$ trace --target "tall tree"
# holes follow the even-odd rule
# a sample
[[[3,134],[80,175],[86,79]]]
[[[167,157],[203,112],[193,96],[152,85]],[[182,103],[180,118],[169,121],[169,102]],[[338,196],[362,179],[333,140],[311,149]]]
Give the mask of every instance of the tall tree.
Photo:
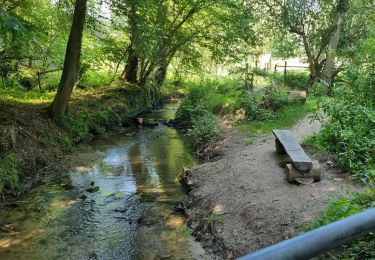
[[[330,37],[327,53],[324,65],[322,76],[323,80],[330,86],[332,81],[332,77],[335,73],[336,69],[335,64],[335,54],[339,43],[341,31],[344,21],[345,14],[347,10],[348,6],[348,0],[339,0],[337,5],[336,18],[332,30]]]
[[[51,117],[55,120],[60,120],[65,113],[69,100],[77,78],[79,67],[81,52],[82,42],[82,38],[85,20],[87,5],[87,0],[76,0],[74,11],[73,20],[65,54],[64,66],[57,93],[52,104],[51,103],[50,112]]]
[[[121,79],[128,81],[130,83],[136,83],[137,81],[138,64],[139,60],[138,55],[136,49],[136,37],[138,37],[137,26],[137,20],[136,5],[132,2],[130,2],[128,8],[127,14],[128,18],[129,33],[130,43],[127,50],[127,63],[126,65],[123,73]]]
[[[338,6],[341,0],[336,1],[299,0],[288,0],[284,1],[274,0],[261,1],[267,7],[265,11],[270,14],[273,21],[270,25],[277,28],[277,24],[280,24],[282,29],[286,29],[290,33],[296,35],[300,40],[303,47],[309,65],[310,75],[310,84],[315,83],[321,76],[322,69],[326,58],[326,51],[336,27],[337,19],[335,21],[336,11],[342,10]]]

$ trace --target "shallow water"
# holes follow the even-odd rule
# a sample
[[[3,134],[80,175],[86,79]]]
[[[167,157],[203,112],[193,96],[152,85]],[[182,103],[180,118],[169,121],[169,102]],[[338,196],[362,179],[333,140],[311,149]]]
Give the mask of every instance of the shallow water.
[[[199,244],[192,239],[190,230],[185,224],[184,217],[173,212],[174,206],[186,196],[176,178],[184,167],[189,167],[195,163],[195,159],[181,136],[173,129],[159,124],[156,128],[135,128],[124,134],[112,136],[83,145],[65,160],[72,167],[68,178],[62,183],[53,183],[40,186],[16,203],[0,209],[0,259],[168,259],[198,259],[207,258]],[[151,118],[166,119],[172,118],[176,109],[176,105],[167,105],[162,109],[143,116]],[[89,188],[96,192],[88,192]]]

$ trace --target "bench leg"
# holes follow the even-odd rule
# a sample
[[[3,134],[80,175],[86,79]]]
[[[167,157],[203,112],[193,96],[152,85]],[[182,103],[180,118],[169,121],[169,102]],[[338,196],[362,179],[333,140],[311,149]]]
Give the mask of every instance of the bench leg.
[[[313,178],[315,182],[316,181],[320,181],[321,179],[321,170],[320,165],[318,161],[314,161],[313,164],[313,168],[307,173],[302,173],[295,168],[292,164],[286,164],[286,168],[285,169],[286,175],[288,182],[295,182],[295,178]]]
[[[275,139],[275,144],[276,152],[279,154],[286,154],[286,152],[283,146],[279,140],[277,139]]]
[[[313,168],[311,169],[309,174],[313,177],[315,181],[320,181],[321,179],[322,174],[321,172],[321,168],[319,162],[319,161],[315,160],[317,161],[313,161]]]

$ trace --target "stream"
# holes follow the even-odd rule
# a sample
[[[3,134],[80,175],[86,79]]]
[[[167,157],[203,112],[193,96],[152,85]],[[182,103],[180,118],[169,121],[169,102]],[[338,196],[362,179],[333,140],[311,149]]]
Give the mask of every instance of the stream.
[[[154,128],[131,127],[121,134],[108,136],[79,146],[73,154],[67,155],[66,162],[70,169],[66,180],[58,183],[50,183],[39,186],[15,203],[0,207],[0,259],[178,259],[208,259],[201,247],[191,236],[191,230],[187,227],[183,216],[174,212],[175,205],[182,201],[185,195],[177,177],[183,168],[192,166],[196,161],[184,138],[174,129],[160,124]],[[167,104],[161,109],[141,116],[158,120],[173,118],[177,108],[177,104]]]

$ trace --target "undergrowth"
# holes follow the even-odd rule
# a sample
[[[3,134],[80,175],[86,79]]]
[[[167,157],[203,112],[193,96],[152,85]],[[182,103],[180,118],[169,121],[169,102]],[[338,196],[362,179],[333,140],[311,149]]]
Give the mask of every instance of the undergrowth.
[[[0,159],[0,194],[2,194],[5,188],[12,190],[17,189],[19,182],[19,170],[21,161],[17,154],[11,153],[7,153],[1,158]]]
[[[375,180],[375,88],[373,84],[375,77],[371,68],[366,72],[359,73],[357,68],[349,68],[344,72],[341,84],[336,84],[332,91],[333,98],[324,100],[320,105],[328,121],[321,117],[317,118],[322,121],[323,126],[319,134],[313,136],[308,139],[306,143],[319,149],[325,151],[335,154],[338,161],[342,166],[352,173],[353,178],[365,182],[371,182]]]
[[[23,174],[31,174],[41,168],[48,166],[56,157],[69,150],[76,144],[95,135],[102,135],[108,132],[113,132],[118,130],[130,120],[135,114],[152,107],[154,103],[163,98],[162,93],[152,86],[147,86],[142,89],[130,86],[114,86],[95,90],[75,90],[68,108],[68,112],[60,124],[54,124],[47,116],[47,108],[52,100],[54,92],[41,93],[35,90],[27,91],[19,89],[5,90],[0,91],[1,109],[0,117],[5,119],[0,121],[0,128],[8,129],[12,125],[15,130],[16,140],[14,144],[8,145],[10,138],[8,132],[0,136],[0,148],[1,154],[11,154],[0,159],[0,192],[4,189],[11,191],[17,187],[18,177],[22,178]],[[17,161],[16,157],[24,162],[20,168],[15,166]],[[27,148],[21,145],[27,143]]]
[[[273,117],[265,121],[257,121],[249,122],[242,124],[238,126],[241,131],[247,135],[251,136],[268,133],[275,129],[281,129],[288,128],[292,126],[299,120],[306,116],[306,114],[312,113],[317,110],[317,103],[315,99],[308,99],[304,105],[296,103],[288,104],[283,107],[278,111],[274,112]]]
[[[181,105],[176,114],[176,120],[181,124],[188,128],[188,134],[192,137],[195,148],[218,139],[219,133],[218,131],[219,127],[215,119],[215,115],[228,116],[234,121],[239,128],[252,135],[271,130],[273,127],[286,127],[291,125],[307,113],[316,110],[315,102],[308,101],[306,105],[301,105],[301,101],[288,98],[289,88],[283,87],[266,87],[262,93],[255,93],[248,90],[242,85],[233,80],[227,80],[223,81],[218,79],[211,81],[203,81],[192,84],[192,83],[185,85],[188,92],[187,97],[183,100]]]
[[[306,230],[311,230],[341,219],[360,212],[364,210],[375,206],[375,188],[370,188],[364,192],[357,192],[349,193],[344,197],[340,199],[335,199],[330,202],[326,211],[323,212],[314,222],[307,226]],[[339,248],[325,254],[319,257],[321,259],[373,259],[375,256],[375,235],[371,233],[348,244],[344,245]]]

